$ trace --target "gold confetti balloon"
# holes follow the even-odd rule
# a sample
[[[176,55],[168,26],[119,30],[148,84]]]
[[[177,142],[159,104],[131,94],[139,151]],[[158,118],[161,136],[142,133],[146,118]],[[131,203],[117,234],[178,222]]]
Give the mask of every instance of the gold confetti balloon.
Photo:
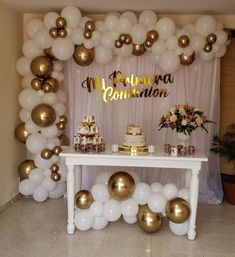
[[[36,168],[36,166],[33,160],[26,160],[24,161],[20,164],[18,169],[19,175],[21,180],[26,179],[30,178],[29,177],[29,174],[31,170]]]
[[[75,196],[75,202],[76,206],[80,209],[88,209],[90,207],[93,202],[93,198],[91,193],[89,192],[91,191],[85,190],[81,190],[77,192]]]

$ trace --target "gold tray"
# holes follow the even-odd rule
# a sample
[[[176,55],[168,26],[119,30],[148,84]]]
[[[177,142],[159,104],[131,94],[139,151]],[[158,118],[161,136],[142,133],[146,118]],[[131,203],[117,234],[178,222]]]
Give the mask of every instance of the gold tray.
[[[148,152],[148,148],[147,146],[139,147],[135,147],[131,146],[133,147],[127,146],[122,145],[118,147],[119,151],[124,152],[137,153],[144,152]]]

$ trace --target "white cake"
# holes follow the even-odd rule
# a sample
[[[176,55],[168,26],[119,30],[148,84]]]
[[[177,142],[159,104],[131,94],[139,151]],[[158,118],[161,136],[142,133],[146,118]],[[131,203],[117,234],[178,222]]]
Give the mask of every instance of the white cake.
[[[146,145],[146,138],[144,134],[142,132],[141,128],[138,126],[132,125],[128,125],[127,130],[127,135],[126,133],[123,137],[123,146],[132,147],[145,147]]]

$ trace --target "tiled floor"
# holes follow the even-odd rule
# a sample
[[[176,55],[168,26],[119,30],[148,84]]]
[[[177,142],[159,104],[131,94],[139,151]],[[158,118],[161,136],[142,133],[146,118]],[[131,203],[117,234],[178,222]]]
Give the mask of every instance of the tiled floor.
[[[66,199],[50,200],[40,204],[30,199],[20,198],[16,203],[0,214],[0,257],[107,257],[214,257],[235,257],[235,206],[230,205],[225,203],[221,205],[199,205],[197,228],[198,234],[195,241],[190,241],[185,237],[174,236],[169,230],[166,219],[164,225],[160,232],[152,235],[142,232],[137,225],[128,225],[121,220],[114,223],[110,223],[107,228],[101,231],[96,231],[90,230],[86,232],[77,232],[73,235],[68,236],[66,233]]]

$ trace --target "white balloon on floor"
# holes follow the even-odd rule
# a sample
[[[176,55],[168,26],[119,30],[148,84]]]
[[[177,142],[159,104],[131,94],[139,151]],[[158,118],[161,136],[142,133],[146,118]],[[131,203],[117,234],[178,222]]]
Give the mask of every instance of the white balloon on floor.
[[[189,221],[187,221],[183,223],[179,223],[179,224],[171,222],[170,220],[169,222],[169,226],[171,231],[176,235],[182,236],[187,234],[187,233],[189,229]]]
[[[150,195],[151,193],[151,189],[149,185],[145,183],[138,183],[135,188],[135,190],[132,197],[133,197],[133,198],[136,202],[137,203],[141,205],[143,205],[147,203]]]
[[[91,215],[90,210],[83,210],[79,211],[75,217],[74,223],[75,221],[75,226],[80,230],[85,231],[91,228],[94,222],[94,217]]]

